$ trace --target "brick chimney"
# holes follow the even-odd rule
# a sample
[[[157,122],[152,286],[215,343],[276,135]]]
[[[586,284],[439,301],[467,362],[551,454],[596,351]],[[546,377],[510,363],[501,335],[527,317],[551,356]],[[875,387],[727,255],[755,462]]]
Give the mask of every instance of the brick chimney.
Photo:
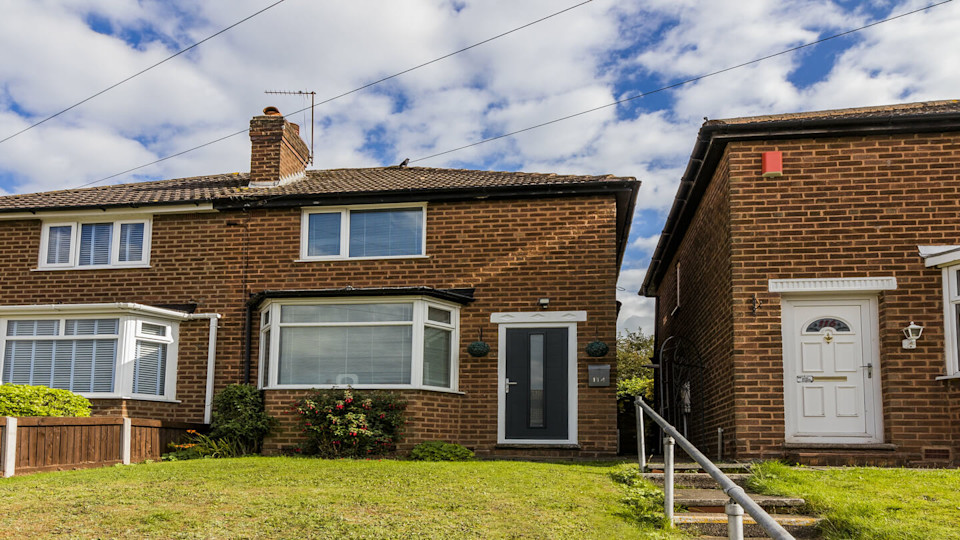
[[[252,117],[250,124],[251,154],[250,187],[274,187],[298,180],[304,177],[309,155],[308,147],[299,135],[299,126],[286,121],[277,108],[268,107],[263,110],[264,115]]]

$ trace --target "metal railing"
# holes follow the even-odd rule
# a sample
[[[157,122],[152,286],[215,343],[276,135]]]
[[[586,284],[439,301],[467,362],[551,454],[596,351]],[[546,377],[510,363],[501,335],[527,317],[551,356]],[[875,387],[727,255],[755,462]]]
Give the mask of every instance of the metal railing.
[[[789,533],[751,498],[746,493],[743,488],[737,485],[691,443],[638,396],[635,397],[638,445],[638,458],[641,472],[646,472],[643,413],[647,414],[664,431],[664,509],[668,523],[672,526],[673,522],[674,492],[674,451],[676,443],[707,472],[720,486],[723,491],[730,499],[725,506],[728,522],[728,538],[735,540],[743,540],[743,515],[745,510],[769,536],[777,540],[794,540],[793,536]]]

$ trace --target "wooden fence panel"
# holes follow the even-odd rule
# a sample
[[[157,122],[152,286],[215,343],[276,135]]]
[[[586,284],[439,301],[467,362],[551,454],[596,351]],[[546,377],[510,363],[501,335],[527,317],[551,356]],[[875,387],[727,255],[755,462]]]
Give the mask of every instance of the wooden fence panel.
[[[15,474],[25,474],[35,472],[105,466],[121,463],[123,459],[123,417],[66,418],[50,417],[23,417],[17,419],[16,436]],[[148,460],[159,460],[170,442],[184,438],[188,429],[204,429],[206,425],[168,422],[144,419],[131,419],[130,444],[130,458],[132,463]],[[7,428],[5,419],[0,417],[0,442]],[[0,443],[0,464],[4,463],[3,449]]]

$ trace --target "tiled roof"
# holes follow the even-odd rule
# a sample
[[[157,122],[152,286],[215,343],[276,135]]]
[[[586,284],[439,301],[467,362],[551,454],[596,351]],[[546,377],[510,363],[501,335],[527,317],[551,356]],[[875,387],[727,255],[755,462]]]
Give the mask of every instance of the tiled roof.
[[[307,171],[305,178],[272,188],[248,188],[248,173],[236,173],[48,192],[13,195],[0,197],[0,212],[63,208],[97,207],[212,202],[233,199],[274,198],[280,196],[299,196],[407,192],[445,190],[551,186],[560,186],[611,181],[635,180],[631,177],[563,175],[536,173],[487,171],[412,167],[394,167],[318,170]]]
[[[730,125],[751,124],[767,122],[798,120],[822,120],[883,118],[932,115],[947,113],[960,113],[960,100],[934,101],[879,106],[793,113],[711,120],[707,121],[704,125]]]

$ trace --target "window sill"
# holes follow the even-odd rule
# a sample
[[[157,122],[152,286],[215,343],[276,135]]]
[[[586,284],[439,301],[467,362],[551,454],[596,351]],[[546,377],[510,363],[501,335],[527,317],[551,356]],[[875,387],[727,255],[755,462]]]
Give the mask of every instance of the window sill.
[[[182,403],[182,400],[164,398],[162,397],[138,396],[137,397],[131,396],[109,395],[97,395],[80,393],[79,395],[91,400],[119,400],[142,401],[156,402],[176,404]]]
[[[960,379],[960,373],[955,373],[951,375],[949,375],[939,376],[934,379],[938,381]]]
[[[353,390],[377,390],[400,391],[410,390],[411,391],[421,391],[452,394],[459,395],[467,395],[463,391],[433,387],[406,385],[343,385],[321,384],[314,385],[280,385],[261,387],[259,389],[268,391],[277,390],[344,390],[348,389]]]
[[[31,271],[36,272],[65,271],[73,271],[104,270],[146,269],[151,268],[150,264],[144,265],[115,266],[111,265],[85,266],[59,267],[39,267],[31,269]]]
[[[413,259],[428,259],[431,257],[427,255],[402,255],[400,256],[382,256],[360,257],[333,257],[311,258],[303,258],[294,260],[295,263],[328,262],[363,260],[390,260]]]

